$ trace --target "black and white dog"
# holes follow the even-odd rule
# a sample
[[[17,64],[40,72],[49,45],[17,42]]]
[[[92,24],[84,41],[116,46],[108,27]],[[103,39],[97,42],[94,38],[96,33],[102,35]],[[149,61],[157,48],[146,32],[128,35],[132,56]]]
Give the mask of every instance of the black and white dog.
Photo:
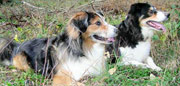
[[[125,65],[130,65],[141,66],[144,68],[150,68],[157,71],[161,70],[161,68],[156,65],[153,60],[152,57],[149,56],[151,47],[151,39],[153,35],[153,31],[161,31],[165,32],[166,31],[165,27],[159,23],[167,20],[170,15],[169,13],[160,11],[158,10],[153,6],[147,3],[134,3],[136,4],[132,4],[129,12],[128,13],[127,17],[118,27],[119,32],[117,38],[116,37],[117,41],[116,41],[113,46],[115,50],[117,55],[120,55],[121,53],[122,59],[122,63]],[[110,52],[112,52],[112,45],[111,48],[109,47]]]

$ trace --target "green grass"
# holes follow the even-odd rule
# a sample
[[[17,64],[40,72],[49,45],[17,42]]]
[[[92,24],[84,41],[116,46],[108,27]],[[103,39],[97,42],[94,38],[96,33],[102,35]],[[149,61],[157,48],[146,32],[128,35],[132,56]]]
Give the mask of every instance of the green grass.
[[[37,85],[35,86],[40,85],[44,85],[42,84],[50,85],[51,81],[51,80],[46,79],[41,75],[33,72],[33,70],[29,70],[25,72],[18,70],[17,70],[12,66],[8,67],[0,66],[0,75],[1,79],[0,81],[1,85],[14,86],[18,86],[33,85]]]
[[[94,86],[105,86],[103,85],[112,86],[133,86],[131,85],[140,86],[179,86],[180,84],[180,25],[180,6],[178,7],[178,0],[173,1],[177,4],[168,4],[168,9],[165,9],[171,12],[171,17],[168,21],[164,23],[168,31],[164,34],[158,31],[153,37],[151,55],[154,59],[155,63],[163,69],[160,73],[149,69],[144,69],[131,66],[123,66],[120,64],[121,58],[119,58],[117,64],[112,64],[107,61],[107,69],[102,75],[95,77],[91,77],[81,81],[88,86],[96,85]],[[40,7],[45,9],[36,9],[23,4],[17,1],[17,2],[5,4],[0,6],[0,37],[5,37],[9,38],[17,36],[16,41],[20,43],[30,39],[55,36],[61,32],[66,25],[68,20],[76,11],[85,10],[91,10],[88,4],[92,1],[86,0],[77,0],[79,1],[72,0],[68,1],[54,0],[36,0],[36,3],[32,0],[24,0],[30,3],[35,6]],[[35,73],[31,71],[26,72],[18,70],[12,67],[8,67],[0,66],[0,85],[13,86],[21,86],[34,84],[35,85],[48,85],[51,83],[51,79],[46,79],[39,74]],[[105,11],[106,21],[113,25],[117,25],[123,20],[124,20],[127,12],[123,12],[120,8],[120,12],[115,15],[112,11]],[[97,9],[105,7],[106,1],[101,3],[93,3]],[[108,71],[113,68],[116,68],[116,71],[111,75]],[[2,25],[6,23],[10,23],[10,25]],[[117,6],[112,6],[115,7]]]

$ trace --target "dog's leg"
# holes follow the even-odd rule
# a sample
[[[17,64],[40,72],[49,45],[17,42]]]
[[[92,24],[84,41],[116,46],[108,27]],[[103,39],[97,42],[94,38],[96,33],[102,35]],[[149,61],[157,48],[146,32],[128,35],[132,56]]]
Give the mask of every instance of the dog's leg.
[[[53,80],[53,82],[52,86],[86,86],[84,84],[76,81],[72,78],[71,73],[70,73],[65,70],[61,69],[54,75]]]
[[[71,86],[71,85],[73,81],[71,77],[71,74],[65,70],[61,69],[59,69],[57,73],[54,75],[53,80],[53,86]]]
[[[31,68],[30,67],[30,65],[29,67],[27,60],[27,56],[23,53],[25,52],[21,52],[19,53],[14,57],[13,58],[13,66],[14,66],[18,69],[26,71]]]
[[[155,64],[152,58],[152,57],[149,56],[146,60],[146,62],[150,67],[152,69],[158,71],[163,70]]]
[[[143,68],[150,68],[149,65],[145,64],[144,63],[133,60],[129,61],[123,61],[123,64],[126,65],[131,65],[139,67],[137,66],[139,66]]]

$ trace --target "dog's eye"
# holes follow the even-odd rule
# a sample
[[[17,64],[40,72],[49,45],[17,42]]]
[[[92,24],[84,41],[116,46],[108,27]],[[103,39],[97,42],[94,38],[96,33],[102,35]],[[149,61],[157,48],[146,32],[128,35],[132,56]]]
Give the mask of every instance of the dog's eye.
[[[151,15],[152,14],[155,12],[152,10],[149,11]]]
[[[101,25],[101,22],[99,21],[98,20],[95,24],[99,26]]]
[[[151,14],[155,14],[157,12],[154,10],[150,10],[149,13]]]

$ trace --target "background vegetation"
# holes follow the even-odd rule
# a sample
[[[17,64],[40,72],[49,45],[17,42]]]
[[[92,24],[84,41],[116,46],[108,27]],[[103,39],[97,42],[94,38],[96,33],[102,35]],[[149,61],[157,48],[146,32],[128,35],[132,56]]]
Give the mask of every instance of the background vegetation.
[[[134,85],[141,86],[180,86],[180,0],[23,0],[25,1],[17,0],[0,0],[3,1],[0,5],[0,37],[14,38],[18,42],[20,43],[30,39],[55,36],[61,32],[65,27],[68,20],[75,12],[81,11],[102,10],[104,13],[108,22],[114,25],[119,24],[123,20],[124,20],[128,10],[131,4],[137,2],[149,2],[160,10],[167,11],[171,13],[170,19],[163,24],[167,27],[167,31],[164,35],[160,32],[157,32],[153,37],[153,41],[152,45],[151,54],[156,64],[164,70],[160,72],[156,72],[149,69],[143,69],[131,66],[123,66],[119,64],[120,58],[116,64],[107,63],[107,71],[100,76],[96,77],[86,77],[80,81],[88,86],[96,85],[97,86],[130,86]],[[47,79],[40,75],[31,71],[25,72],[17,70],[13,67],[7,67],[0,65],[0,85],[11,86],[22,86],[26,85],[31,86],[50,85],[52,79]]]

